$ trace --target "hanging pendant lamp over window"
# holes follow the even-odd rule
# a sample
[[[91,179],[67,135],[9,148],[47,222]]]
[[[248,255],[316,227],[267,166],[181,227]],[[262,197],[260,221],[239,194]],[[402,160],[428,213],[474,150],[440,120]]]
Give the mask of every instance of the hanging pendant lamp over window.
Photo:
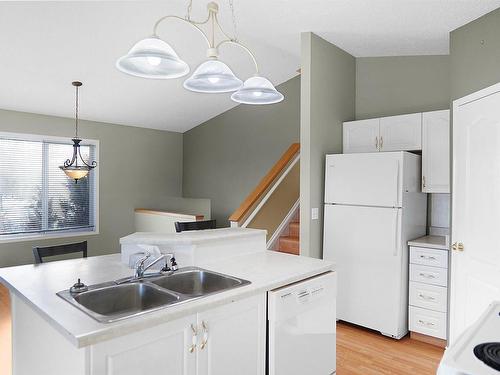
[[[72,138],[73,144],[73,154],[71,158],[66,160],[63,165],[59,167],[69,177],[75,180],[75,183],[77,183],[79,179],[83,178],[87,176],[90,170],[94,169],[97,165],[97,161],[93,161],[89,164],[82,158],[80,150],[80,144],[82,140],[79,138],[78,133],[79,117],[78,119],[79,101],[79,89],[82,85],[82,82],[76,81],[71,83],[75,88],[76,92],[75,99],[75,136],[76,137]]]
[[[208,59],[197,68],[191,77],[186,80],[183,85],[186,90],[202,93],[219,93],[234,92],[231,98],[234,102],[257,105],[278,103],[284,99],[283,95],[279,93],[270,81],[260,76],[259,69],[255,56],[248,48],[238,41],[236,36],[231,37],[224,31],[219,22],[218,17],[219,7],[217,3],[211,2],[207,4],[208,16],[204,21],[195,21],[191,19],[192,0],[190,0],[187,10],[187,16],[183,18],[175,15],[168,15],[160,18],[153,27],[153,35],[138,42],[131,48],[128,54],[118,59],[116,66],[120,71],[134,76],[151,79],[169,79],[182,77],[189,73],[189,67],[176,53],[170,45],[158,37],[157,28],[164,20],[176,20],[184,22],[190,25],[199,32],[207,44],[207,55]],[[241,48],[249,55],[255,67],[255,75],[243,83],[224,62],[219,60],[219,48],[226,44],[230,44]],[[233,0],[229,0],[235,33],[236,29]],[[223,36],[222,40],[216,44],[216,31]],[[207,24],[211,32],[205,33],[201,27]]]

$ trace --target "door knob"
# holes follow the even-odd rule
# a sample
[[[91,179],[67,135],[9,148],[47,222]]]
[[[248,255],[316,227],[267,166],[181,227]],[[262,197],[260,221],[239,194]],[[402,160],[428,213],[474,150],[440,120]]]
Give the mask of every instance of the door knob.
[[[452,246],[452,250],[458,251],[462,251],[464,250],[464,246],[462,242],[454,242]]]

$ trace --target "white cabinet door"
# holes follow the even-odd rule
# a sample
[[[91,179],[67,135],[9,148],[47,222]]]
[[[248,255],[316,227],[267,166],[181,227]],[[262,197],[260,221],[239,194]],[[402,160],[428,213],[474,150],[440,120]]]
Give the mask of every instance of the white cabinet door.
[[[423,113],[422,128],[422,191],[428,193],[450,193],[450,149],[449,145],[450,125],[449,110]]]
[[[380,118],[380,151],[404,151],[421,150],[422,148],[421,132],[422,120],[422,113],[415,113],[417,114],[412,114]]]
[[[196,350],[190,350],[194,342],[191,324],[196,328],[196,315],[192,315],[142,331],[100,343],[91,347],[90,359],[91,375],[148,375],[155,374],[196,375]]]
[[[498,234],[500,223],[500,84],[491,87],[454,102],[453,125],[453,173],[452,206],[452,243],[450,289],[450,342],[454,343],[463,330],[475,321],[491,302],[500,299],[500,257]]]
[[[345,122],[343,125],[343,153],[375,152],[377,152],[379,148],[379,119],[368,119],[359,121]]]
[[[198,326],[199,330],[198,347],[198,375],[265,375],[266,329],[265,294],[257,296],[229,304],[198,314]]]

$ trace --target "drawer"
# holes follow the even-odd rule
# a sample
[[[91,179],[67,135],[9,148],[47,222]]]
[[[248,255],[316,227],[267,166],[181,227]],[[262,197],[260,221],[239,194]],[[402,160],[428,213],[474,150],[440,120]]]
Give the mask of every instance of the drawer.
[[[447,288],[445,287],[432,285],[416,282],[409,282],[409,302],[411,306],[415,306],[441,312],[447,312]]]
[[[410,263],[437,267],[444,268],[448,268],[448,250],[443,250],[420,247],[416,247],[410,246]]]
[[[410,281],[412,281],[424,283],[441,286],[447,286],[448,270],[443,268],[425,266],[423,265],[410,264]]]
[[[409,307],[409,330],[412,331],[442,339],[446,339],[447,333],[446,320],[447,314],[442,312],[438,312],[411,306]]]

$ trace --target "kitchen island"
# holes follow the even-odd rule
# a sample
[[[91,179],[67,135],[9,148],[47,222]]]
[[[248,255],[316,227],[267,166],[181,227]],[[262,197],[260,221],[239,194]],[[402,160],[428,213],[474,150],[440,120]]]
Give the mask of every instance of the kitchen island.
[[[10,291],[12,302],[13,330],[13,366],[15,375],[34,374],[150,374],[154,373],[177,374],[230,374],[237,367],[240,374],[265,374],[266,324],[266,292],[324,273],[334,271],[334,265],[326,261],[257,249],[253,252],[237,253],[233,256],[215,257],[197,263],[198,267],[247,280],[250,284],[112,323],[99,323],[55,294],[69,288],[79,278],[89,286],[130,276],[133,272],[118,254],[0,269],[0,280]],[[179,263],[180,268],[192,265]]]

